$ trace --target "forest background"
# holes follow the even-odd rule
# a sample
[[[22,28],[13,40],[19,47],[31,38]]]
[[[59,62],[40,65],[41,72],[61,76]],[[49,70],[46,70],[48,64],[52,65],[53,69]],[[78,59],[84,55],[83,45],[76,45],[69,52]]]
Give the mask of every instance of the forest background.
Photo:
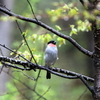
[[[52,79],[48,80],[45,77],[46,71],[41,70],[40,77],[37,83],[26,76],[27,75],[34,78],[37,77],[39,71],[37,70],[36,72],[32,71],[20,71],[16,69],[7,68],[2,70],[5,70],[0,73],[3,74],[4,72],[6,76],[2,77],[0,74],[0,80],[2,85],[0,85],[3,90],[0,91],[0,100],[4,100],[8,99],[15,100],[22,100],[23,98],[26,100],[36,100],[38,97],[31,89],[35,87],[36,91],[40,94],[45,98],[49,100],[53,99],[54,100],[60,100],[64,99],[73,100],[83,100],[85,99],[90,100],[92,97],[90,92],[82,82],[78,79],[72,80],[59,77],[52,74]],[[93,37],[91,33],[91,29],[87,28],[86,28],[85,24],[88,23],[87,19],[82,16],[86,14],[86,12],[81,4],[78,0],[41,0],[29,0],[32,5],[36,18],[46,24],[66,35],[70,36],[74,39],[81,45],[85,48],[91,51],[93,50],[93,41]],[[93,66],[92,59],[83,54],[79,51],[70,43],[61,38],[60,38],[43,28],[37,25],[31,23],[25,22],[18,20],[21,29],[25,35],[27,41],[31,48],[33,54],[35,54],[36,61],[41,65],[44,65],[44,59],[43,59],[45,47],[47,42],[52,39],[57,41],[57,43],[59,54],[59,58],[57,62],[55,63],[54,67],[62,68],[68,70],[82,74],[92,77],[94,76],[93,73]],[[2,43],[11,48],[14,50],[18,49],[18,53],[19,53],[28,59],[30,58],[30,55],[23,40],[23,38],[21,34],[17,24],[16,25],[15,19],[8,17],[2,17],[2,13],[0,13],[0,24],[5,23],[10,22],[8,30],[10,30],[5,33],[5,37],[4,34],[0,33],[2,37],[1,36]],[[5,0],[6,3],[3,2],[5,6],[13,12],[20,15],[31,18],[34,18],[27,0],[23,0],[21,1],[15,0],[10,2],[11,4],[9,8],[9,1]],[[3,49],[5,51],[2,51],[3,55],[7,55],[12,56],[13,54],[7,50]],[[6,82],[1,80],[5,78],[4,77],[7,77]],[[8,32],[11,34],[8,36],[6,36]],[[8,70],[11,75],[7,74]],[[73,9],[70,12],[69,9]],[[74,27],[78,26],[77,29]],[[4,28],[0,28],[2,31],[3,29]],[[5,43],[5,40],[9,40],[7,41]],[[21,79],[23,83],[20,82]],[[40,100],[44,99],[40,98]],[[8,52],[6,53],[3,52]]]

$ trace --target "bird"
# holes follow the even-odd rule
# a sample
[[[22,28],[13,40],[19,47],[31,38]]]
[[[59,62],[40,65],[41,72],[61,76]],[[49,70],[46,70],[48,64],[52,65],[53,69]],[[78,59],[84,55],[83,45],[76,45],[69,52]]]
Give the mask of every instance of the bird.
[[[49,67],[48,68],[52,66],[53,64],[54,66],[54,64],[58,58],[58,50],[56,45],[56,41],[52,40],[48,42],[47,45],[47,46],[45,50],[44,61],[45,59],[45,67]],[[51,79],[51,74],[48,70],[46,76],[47,79]]]

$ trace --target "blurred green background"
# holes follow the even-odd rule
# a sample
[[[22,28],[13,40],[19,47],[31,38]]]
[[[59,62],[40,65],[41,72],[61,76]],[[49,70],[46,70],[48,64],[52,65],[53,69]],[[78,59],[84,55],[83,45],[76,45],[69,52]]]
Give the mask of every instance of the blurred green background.
[[[23,73],[27,74],[31,77],[36,78],[38,74],[38,69],[36,72],[32,71],[20,71],[13,69],[11,69],[11,73],[13,77],[6,83],[7,91],[10,94],[2,95],[0,98],[0,100],[38,100],[36,99],[41,100],[44,98],[39,98],[35,92],[39,93],[41,95],[45,98],[47,98],[44,100],[88,100],[92,99],[92,95],[81,81],[82,80],[76,79],[66,79],[53,75],[52,74],[52,79],[48,80],[45,77],[46,71],[41,71],[40,76],[38,80],[36,86],[36,81],[27,78]],[[32,23],[30,23],[18,20],[20,26],[22,30],[25,34],[27,40],[36,59],[40,65],[44,65],[44,61],[43,59],[46,42],[52,39],[56,40],[59,52],[59,58],[57,62],[55,63],[54,67],[61,68],[79,73],[85,75],[92,77],[94,76],[93,73],[93,66],[92,59],[88,57],[75,48],[72,44],[58,37],[52,33],[41,27]],[[79,0],[50,0],[29,0],[32,5],[34,11],[37,18],[38,19],[44,23],[55,29],[57,29],[63,34],[70,36],[70,34],[71,30],[70,25],[76,25],[76,21],[80,20],[84,20],[87,19],[83,16],[82,15],[82,11],[84,14],[84,9]],[[93,41],[92,32],[90,31],[79,31],[78,34],[72,34],[72,38],[76,40],[80,45],[87,49],[91,51],[93,50]],[[11,11],[17,14],[27,17],[34,18],[34,17],[30,9],[30,7],[26,0],[20,0],[22,1],[14,0],[13,3],[13,7]],[[23,39],[21,35],[17,25],[16,25],[15,21],[13,21],[12,32],[12,37],[11,48],[15,50],[18,48],[21,43]],[[62,8],[65,4],[72,8],[76,7],[78,10],[78,14],[74,16],[69,14],[69,17],[67,12],[62,12]],[[30,56],[29,52],[25,44],[23,44],[18,50],[19,53],[23,55],[28,59]],[[58,16],[56,14],[54,15],[49,11],[58,10],[56,9],[60,10],[57,13],[59,13]],[[60,28],[56,28],[56,25],[61,27],[61,31]],[[23,83],[19,82],[20,79]]]

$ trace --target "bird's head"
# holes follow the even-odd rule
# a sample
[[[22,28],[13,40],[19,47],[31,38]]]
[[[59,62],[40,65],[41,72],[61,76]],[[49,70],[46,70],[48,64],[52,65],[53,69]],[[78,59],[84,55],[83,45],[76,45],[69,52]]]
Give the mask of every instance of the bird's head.
[[[56,41],[50,40],[52,41],[50,41],[46,44],[51,47],[56,47]]]
[[[52,40],[47,43],[48,44],[52,44],[56,45],[56,41]]]

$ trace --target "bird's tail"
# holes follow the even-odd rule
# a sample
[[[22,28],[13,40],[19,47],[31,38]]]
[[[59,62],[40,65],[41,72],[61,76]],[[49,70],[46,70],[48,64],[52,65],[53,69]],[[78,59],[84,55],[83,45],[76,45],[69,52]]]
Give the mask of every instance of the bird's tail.
[[[47,79],[51,79],[51,74],[48,70],[46,76]]]

